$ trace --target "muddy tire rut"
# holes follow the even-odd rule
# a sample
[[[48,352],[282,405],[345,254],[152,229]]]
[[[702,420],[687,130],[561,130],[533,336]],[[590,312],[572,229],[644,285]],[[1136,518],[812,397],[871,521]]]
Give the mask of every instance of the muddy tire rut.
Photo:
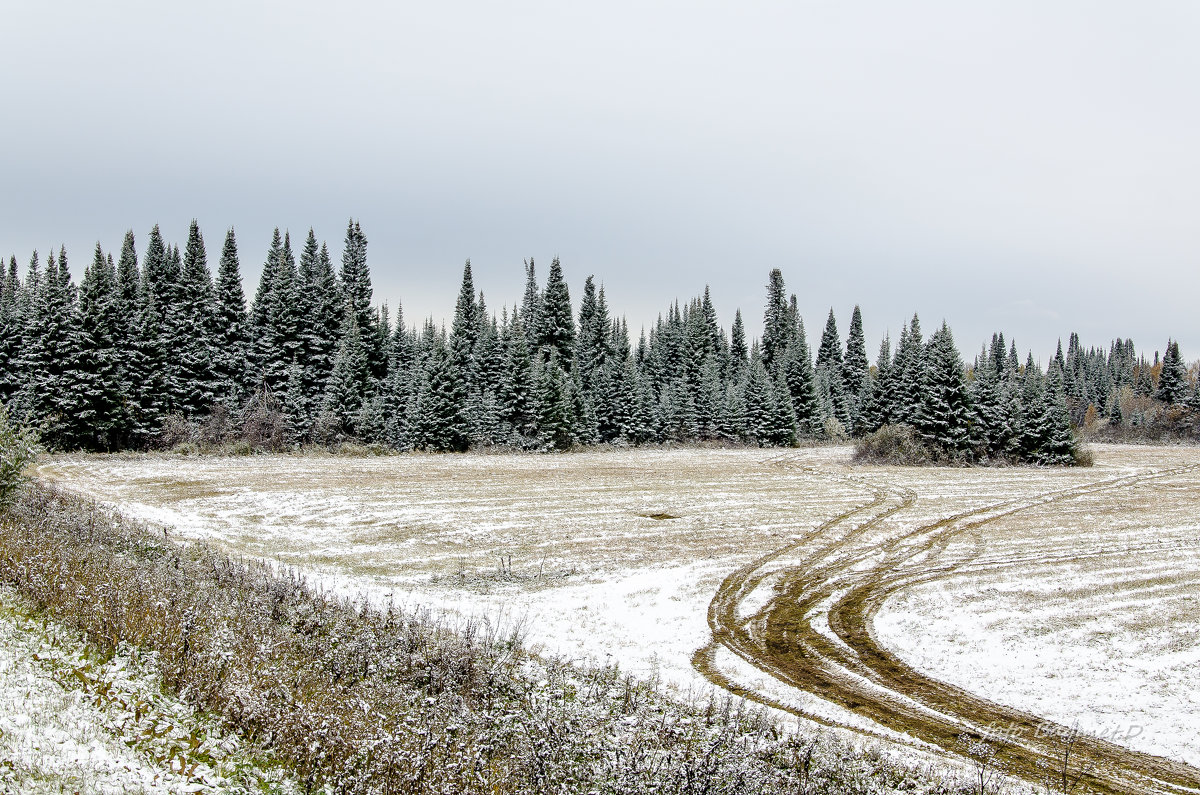
[[[984,738],[992,728],[1003,727],[1003,738],[994,743],[1007,773],[1040,784],[1063,764],[1064,742],[1070,729],[1033,714],[999,704],[916,671],[876,641],[872,620],[890,596],[912,586],[949,577],[974,561],[982,550],[982,528],[995,521],[1109,489],[1125,488],[1196,470],[1191,466],[1126,474],[1016,500],[1001,501],[918,525],[882,541],[870,531],[914,506],[919,496],[908,490],[892,489],[858,477],[812,473],[814,477],[833,477],[853,483],[867,495],[861,503],[787,544],[748,563],[724,578],[707,611],[712,640],[692,657],[694,666],[712,682],[741,696],[822,724],[894,740],[887,730],[896,731],[955,756],[962,748],[960,737]],[[1180,793],[1200,791],[1200,770],[1180,762],[1147,754],[1081,734],[1070,747],[1070,767],[1087,791],[1106,793]],[[874,730],[781,702],[759,689],[747,687],[719,669],[717,653],[722,647],[777,681],[844,708],[882,728]],[[777,457],[765,463],[777,466],[791,466],[792,458]],[[826,621],[827,633],[814,625]],[[750,598],[758,590],[761,605]]]

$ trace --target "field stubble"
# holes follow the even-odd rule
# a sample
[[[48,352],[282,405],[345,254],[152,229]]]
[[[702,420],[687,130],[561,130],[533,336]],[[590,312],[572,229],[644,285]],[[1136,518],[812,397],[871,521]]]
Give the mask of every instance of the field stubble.
[[[1197,764],[1197,630],[1199,477],[1200,452],[1190,448],[1101,447],[1094,470],[975,469],[849,467],[845,448],[822,448],[778,456],[747,450],[607,451],[564,456],[408,456],[372,459],[298,458],[62,457],[43,467],[43,476],[118,505],[128,514],[169,525],[185,537],[205,539],[240,554],[267,557],[317,574],[344,590],[469,613],[505,614],[527,620],[530,640],[556,654],[617,662],[638,673],[654,672],[685,688],[701,683],[691,657],[711,640],[709,603],[730,575],[758,559],[727,608],[732,624],[752,628],[754,617],[787,600],[785,572],[825,567],[853,573],[900,565],[937,572],[890,591],[862,630],[920,674],[1020,710],[1097,732],[1116,725],[1139,727],[1119,740],[1129,747]],[[798,691],[722,644],[709,657],[723,683],[795,713],[895,740],[897,734],[846,702]],[[1005,504],[1026,508],[941,534],[934,546],[907,545],[906,537],[953,517]],[[836,650],[846,643],[828,617],[843,591],[807,606],[801,619]],[[1031,496],[1056,492],[1070,496],[1029,506]],[[1143,483],[1139,475],[1181,470]]]

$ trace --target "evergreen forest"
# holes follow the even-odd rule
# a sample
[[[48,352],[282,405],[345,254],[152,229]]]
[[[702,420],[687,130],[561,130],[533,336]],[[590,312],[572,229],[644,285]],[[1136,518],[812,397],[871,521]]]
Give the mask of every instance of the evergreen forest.
[[[1067,464],[1076,460],[1078,428],[1135,426],[1166,407],[1189,414],[1200,407],[1195,381],[1173,340],[1151,364],[1127,339],[1085,350],[1073,333],[1044,369],[999,332],[967,363],[945,323],[926,336],[916,315],[903,326],[898,340],[881,339],[873,365],[869,360],[860,310],[854,307],[844,343],[833,310],[812,340],[778,269],[768,273],[762,339],[749,339],[739,310],[729,330],[720,326],[710,290],[685,302],[676,301],[634,338],[591,275],[584,282],[577,312],[558,258],[540,282],[533,260],[525,261],[525,288],[519,304],[496,314],[476,290],[467,260],[451,326],[407,324],[401,309],[374,305],[366,237],[357,221],[348,224],[338,265],[311,229],[299,249],[276,228],[266,251],[261,278],[250,301],[244,290],[235,233],[226,233],[213,273],[199,225],[193,220],[182,252],[154,226],[139,257],[131,231],[115,256],[98,245],[78,285],[70,274],[65,248],[44,258],[34,251],[23,274],[14,255],[0,277],[0,401],[11,415],[39,428],[43,445],[56,450],[112,451],[237,442],[272,450],[353,442],[399,450],[461,451],[476,448],[551,450],[598,444],[720,443],[787,447],[809,440],[860,438],[886,427],[906,426],[938,459],[949,462]]]

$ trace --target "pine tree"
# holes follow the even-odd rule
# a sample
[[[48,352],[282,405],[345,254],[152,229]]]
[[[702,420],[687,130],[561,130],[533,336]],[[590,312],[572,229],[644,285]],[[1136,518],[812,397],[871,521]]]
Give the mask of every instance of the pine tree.
[[[303,381],[303,369],[294,360],[289,369],[281,408],[284,418],[284,443],[289,446],[299,445],[307,438],[311,422],[311,409],[309,396],[305,389]]]
[[[34,301],[34,309],[27,332],[24,366],[28,374],[25,399],[18,402],[40,426],[43,444],[52,449],[75,449],[82,444],[79,412],[86,411],[87,394],[91,387],[84,379],[88,374],[81,360],[83,349],[90,344],[83,335],[76,312],[77,291],[70,277],[65,250],[61,250],[57,261],[52,253],[48,258],[45,273]]]
[[[132,396],[130,437],[134,446],[146,446],[160,433],[163,418],[172,411],[171,397],[173,390],[172,369],[168,367],[168,353],[163,332],[162,314],[158,308],[153,294],[143,279],[139,288],[138,305],[134,345],[127,360],[129,382],[132,386]]]
[[[7,274],[0,277],[0,406],[7,405],[20,388],[21,382],[19,360],[23,334],[20,308],[22,297],[22,290],[15,256],[11,256],[8,265]]]
[[[533,446],[538,434],[538,419],[540,408],[537,398],[531,356],[521,315],[514,315],[503,352],[504,360],[504,374],[498,396],[501,406],[501,418],[512,434],[512,442],[521,447]]]
[[[942,327],[933,334],[926,349],[924,374],[921,391],[923,397],[915,416],[917,431],[928,447],[956,460],[965,457],[970,451],[971,407],[961,359],[948,326],[944,322]]]
[[[413,442],[413,428],[409,411],[409,405],[415,402],[419,380],[417,369],[415,344],[405,326],[402,307],[398,305],[396,322],[389,348],[389,360],[386,377],[381,386],[385,421],[384,439],[387,444],[398,450],[411,449]]]
[[[795,339],[788,348],[784,371],[785,380],[798,431],[801,435],[816,436],[821,432],[823,420],[818,399],[816,379],[802,319],[797,318]]]
[[[519,314],[526,336],[526,345],[531,352],[538,348],[538,336],[541,320],[542,296],[537,283],[534,258],[530,257],[524,264],[526,275],[526,286]]]
[[[1074,461],[1075,445],[1069,414],[1067,410],[1064,384],[1062,360],[1058,358],[1048,374],[1044,394],[1044,403],[1038,425],[1040,441],[1036,458],[1037,463],[1044,465],[1059,466],[1071,465]]]
[[[860,308],[856,305],[853,312],[847,339],[842,378],[846,393],[850,401],[852,419],[856,428],[861,424],[863,411],[870,398],[869,366]]]
[[[751,362],[749,376],[745,381],[743,396],[745,408],[747,440],[765,446],[774,443],[777,431],[777,418],[771,378],[767,372],[761,357],[754,357]]]
[[[482,320],[481,309],[476,302],[470,259],[467,259],[464,266],[462,281],[450,337],[450,355],[459,373],[465,377],[467,391],[475,390],[475,377],[474,351],[482,330]]]
[[[985,350],[977,360],[974,370],[974,378],[969,388],[972,410],[972,443],[977,458],[984,459],[1001,453],[1007,447],[1009,430],[1005,410],[1005,403],[999,374],[996,369],[994,358]]]
[[[214,403],[219,391],[215,363],[217,322],[215,316],[212,278],[208,268],[206,252],[197,221],[193,220],[190,225],[178,292],[178,304],[174,313],[178,320],[177,334],[171,342],[171,347],[179,363],[178,381],[179,391],[174,402],[186,416],[193,416],[208,411]]]
[[[215,382],[214,391],[218,399],[223,401],[228,408],[236,407],[250,395],[252,387],[249,359],[250,337],[249,319],[242,284],[235,232],[230,227],[225,238],[219,263],[215,294],[215,308],[213,314],[213,374]]]
[[[837,373],[839,383],[841,379],[841,374],[843,367],[840,338],[833,309],[831,307],[816,356],[816,366],[818,370],[826,370]]]
[[[1030,353],[1023,369],[1020,391],[1015,392],[1009,414],[1013,419],[1010,447],[1010,451],[1019,461],[1037,461],[1047,436],[1047,427],[1044,422],[1046,402],[1045,389],[1045,376],[1034,362]]]
[[[597,291],[594,284],[593,277],[589,275],[585,281],[584,291],[579,312],[579,331],[575,361],[582,388],[589,394],[592,390],[595,375],[604,368],[608,359],[612,354],[610,334],[611,323],[609,317],[603,287]]]
[[[347,315],[347,333],[342,337],[334,362],[333,371],[325,387],[321,414],[323,427],[336,429],[341,435],[354,438],[358,430],[358,415],[368,397],[368,385],[370,381],[370,371],[366,348],[354,314],[348,308]]]
[[[564,279],[559,259],[555,257],[552,261],[545,289],[542,295],[538,326],[537,345],[544,360],[548,360],[551,353],[555,355],[560,366],[569,373],[572,366],[576,331],[567,284]]]
[[[767,287],[767,298],[764,316],[764,330],[761,348],[764,368],[772,375],[780,369],[785,356],[788,339],[791,333],[786,295],[782,272],[778,269],[771,270]]]
[[[1163,357],[1156,398],[1170,405],[1183,403],[1189,395],[1189,385],[1186,365],[1180,356],[1178,343],[1173,340],[1169,340]]]
[[[465,382],[457,370],[444,342],[439,340],[433,345],[427,365],[427,372],[418,392],[415,423],[416,446],[421,449],[436,451],[465,451],[469,445],[468,424],[464,409],[467,392]]]
[[[922,342],[922,336],[918,317],[914,314],[910,324],[902,334],[893,365],[893,377],[895,388],[890,413],[894,422],[902,424],[915,424],[917,411],[923,400],[922,390],[922,380],[926,368],[924,358],[926,349]]]
[[[384,352],[378,342],[380,338],[376,316],[371,306],[373,291],[367,259],[367,240],[358,222],[351,220],[348,225],[344,245],[340,278],[346,308],[353,314],[366,350],[372,375],[382,377],[386,364]],[[343,333],[348,331],[349,326],[344,326]]]
[[[735,311],[735,316],[731,330],[729,355],[730,361],[728,380],[734,382],[738,381],[743,375],[748,373],[749,363],[749,351],[747,346],[743,320],[739,309]]]
[[[863,433],[872,433],[891,422],[891,396],[894,390],[892,366],[890,337],[885,335],[877,355],[874,377],[870,380],[869,397],[863,408],[859,431]]]
[[[145,298],[152,298],[158,314],[158,322],[165,329],[169,324],[168,316],[178,304],[178,287],[181,275],[163,239],[157,223],[151,230],[146,252],[143,258],[142,277],[142,290]]]
[[[74,417],[78,430],[76,434],[78,443],[88,449],[110,451],[119,448],[128,432],[126,410],[127,399],[118,342],[122,333],[123,319],[117,316],[119,289],[111,259],[105,257],[98,242],[93,262],[85,272],[80,289],[79,313],[80,347],[75,384],[79,391],[78,402]]]
[[[139,289],[141,274],[136,252],[134,233],[130,229],[125,233],[116,269],[116,292],[114,310],[119,325],[116,343],[122,362],[122,369],[128,371],[128,352],[135,345],[137,332],[137,317],[139,310]]]
[[[303,363],[305,388],[309,391],[322,391],[332,373],[337,349],[341,335],[344,314],[342,292],[326,245],[322,242],[314,263],[299,273],[299,288],[304,297],[304,307],[312,314],[302,330],[304,357]]]

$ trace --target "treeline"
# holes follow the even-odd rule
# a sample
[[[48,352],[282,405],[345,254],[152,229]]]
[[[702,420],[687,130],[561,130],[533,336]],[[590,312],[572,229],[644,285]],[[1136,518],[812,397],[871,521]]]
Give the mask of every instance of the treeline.
[[[998,334],[968,369],[944,324],[925,340],[917,317],[904,326],[895,349],[885,337],[873,367],[869,364],[859,309],[853,312],[844,347],[832,309],[813,355],[794,294],[788,297],[780,270],[770,272],[762,338],[748,342],[740,310],[728,332],[720,326],[709,291],[683,304],[676,302],[634,341],[624,320],[611,315],[603,288],[587,277],[577,314],[557,258],[540,284],[532,260],[525,263],[526,287],[520,304],[496,314],[475,289],[468,260],[450,329],[428,320],[418,329],[374,304],[365,235],[353,220],[346,232],[339,268],[311,229],[297,257],[289,235],[275,230],[252,303],[246,304],[234,231],[227,232],[213,278],[200,228],[193,221],[182,253],[154,227],[140,260],[130,231],[115,259],[98,245],[79,285],[71,279],[65,249],[41,262],[35,251],[22,278],[14,255],[0,284],[0,399],[15,416],[37,425],[51,448],[98,450],[142,449],[191,441],[217,444],[238,439],[272,449],[355,441],[398,449],[462,451],[473,447],[563,449],[575,445],[715,441],[788,447],[804,439],[859,437],[890,425],[908,425],[941,460],[1069,463],[1075,446],[1072,427],[1102,416],[1129,423],[1126,392],[1181,403],[1197,399],[1174,342],[1153,366],[1135,357],[1132,342],[1118,340],[1108,352],[1081,349],[1076,338],[1043,370]]]

